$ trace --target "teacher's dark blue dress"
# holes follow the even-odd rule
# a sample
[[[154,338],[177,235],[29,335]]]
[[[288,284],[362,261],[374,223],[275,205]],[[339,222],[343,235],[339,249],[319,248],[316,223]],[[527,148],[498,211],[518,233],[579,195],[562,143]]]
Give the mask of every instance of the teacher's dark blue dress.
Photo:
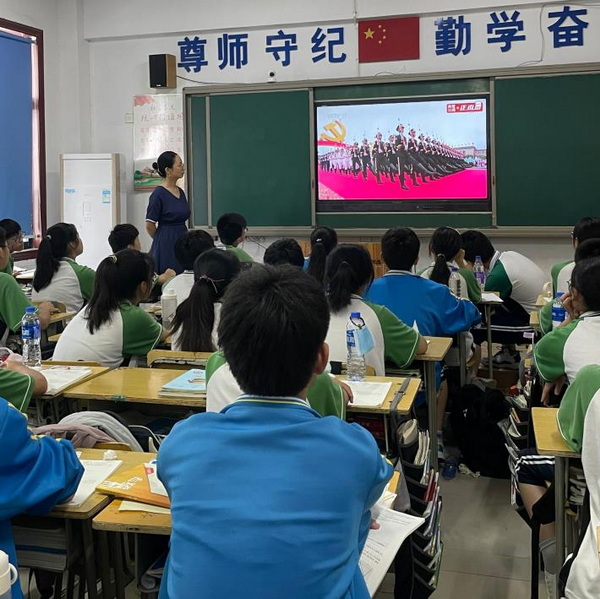
[[[179,274],[184,270],[175,257],[174,247],[177,239],[187,231],[186,222],[189,218],[191,213],[187,199],[183,190],[179,188],[180,194],[179,199],[163,186],[158,186],[151,194],[145,220],[153,222],[157,225],[157,230],[152,243],[150,253],[155,262],[156,273],[163,273],[167,268],[171,268]]]

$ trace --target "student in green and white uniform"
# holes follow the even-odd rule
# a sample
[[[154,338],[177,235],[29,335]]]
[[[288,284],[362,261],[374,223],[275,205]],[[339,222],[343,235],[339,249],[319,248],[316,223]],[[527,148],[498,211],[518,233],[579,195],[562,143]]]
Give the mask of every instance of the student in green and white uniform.
[[[6,234],[6,241],[10,254],[9,262],[4,269],[0,270],[0,272],[4,272],[12,276],[14,271],[14,260],[12,254],[24,250],[23,234],[20,224],[16,221],[9,218],[0,220],[0,227],[3,228]]]
[[[4,398],[16,407],[19,411],[24,412],[27,410],[30,401],[33,396],[41,396],[47,390],[47,381],[43,374],[24,365],[19,361],[10,359],[4,362],[0,368],[0,397]]]
[[[91,296],[94,283],[95,271],[87,266],[78,264],[75,260],[83,251],[83,244],[74,225],[65,223],[57,223],[48,229],[39,247],[36,262],[36,269],[32,284],[32,301],[50,301],[64,303],[68,312],[78,312]]]
[[[222,353],[216,352],[209,359],[206,366],[207,394],[206,401],[206,412],[219,412],[244,393],[234,377]],[[313,409],[323,416],[335,416],[345,419],[347,401],[351,394],[339,381],[325,373],[316,376],[315,380],[308,390],[306,398]]]
[[[329,255],[326,268],[326,286],[330,308],[330,323],[326,341],[329,346],[331,361],[347,362],[346,327],[351,312],[359,312],[370,331],[374,341],[374,348],[366,354],[366,364],[373,367],[377,376],[385,375],[385,360],[393,361],[400,368],[408,366],[418,354],[426,352],[427,346],[426,340],[413,329],[406,325],[386,307],[365,301],[361,296],[373,281],[374,274],[372,260],[366,249],[359,245],[344,244],[336,247]]]
[[[576,252],[581,245],[588,240],[600,238],[600,218],[596,217],[583,217],[575,226],[571,234],[573,247]],[[568,281],[570,280],[575,261],[567,261],[558,263],[552,266],[551,272],[552,290],[552,298],[556,297],[556,294],[560,292],[564,294],[568,293]],[[540,311],[540,331],[545,334],[552,330],[552,303],[548,302]]]
[[[98,267],[93,293],[87,306],[74,317],[64,330],[55,349],[53,359],[64,361],[95,361],[110,368],[115,368],[121,365],[125,357],[146,355],[157,343],[169,334],[158,323],[137,305],[148,298],[154,284],[154,266],[151,257],[135,250],[124,250],[104,259]]]
[[[240,262],[252,263],[253,259],[248,253],[238,246],[246,239],[247,231],[247,223],[245,217],[238,213],[226,213],[221,216],[217,223],[217,230],[219,238],[225,250],[230,251],[236,255]]]
[[[562,325],[543,337],[534,347],[535,364],[542,379],[547,383],[542,398],[543,403],[547,403],[551,389],[564,377],[571,382],[583,366],[590,364],[600,364],[600,295],[600,258],[591,258],[577,263],[572,273],[570,296],[563,302],[570,316]]]

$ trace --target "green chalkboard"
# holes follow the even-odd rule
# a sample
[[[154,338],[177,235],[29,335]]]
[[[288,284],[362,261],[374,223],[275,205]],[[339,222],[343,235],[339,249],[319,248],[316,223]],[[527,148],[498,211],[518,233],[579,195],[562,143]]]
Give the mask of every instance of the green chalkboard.
[[[498,226],[532,226],[572,225],[583,216],[597,214],[599,204],[598,179],[600,155],[600,121],[598,103],[600,96],[600,74],[501,79],[495,81],[495,146],[497,209]]]
[[[207,154],[206,131],[206,96],[191,96],[189,99],[187,117],[191,124],[191,142],[187,159],[190,164],[192,174],[191,183],[192,213],[193,223],[199,225],[208,225],[208,198],[207,175]]]

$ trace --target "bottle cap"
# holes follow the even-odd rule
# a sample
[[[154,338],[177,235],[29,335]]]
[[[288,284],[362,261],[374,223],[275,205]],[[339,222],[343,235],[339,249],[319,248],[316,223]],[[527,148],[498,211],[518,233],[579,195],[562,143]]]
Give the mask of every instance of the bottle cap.
[[[176,296],[176,290],[173,288],[167,288],[163,294],[164,296],[168,296],[171,297]]]
[[[475,259],[477,260],[475,261],[480,260],[481,262],[481,256],[477,255]]]
[[[561,298],[564,294],[564,292],[557,292],[556,294],[556,298]]]
[[[33,313],[37,311],[37,308],[34,306],[27,306],[26,309],[26,313]]]
[[[459,267],[453,266],[451,268],[452,272],[458,272],[459,269],[457,268]]]
[[[351,318],[360,318],[361,316],[360,312],[351,312],[350,317]]]

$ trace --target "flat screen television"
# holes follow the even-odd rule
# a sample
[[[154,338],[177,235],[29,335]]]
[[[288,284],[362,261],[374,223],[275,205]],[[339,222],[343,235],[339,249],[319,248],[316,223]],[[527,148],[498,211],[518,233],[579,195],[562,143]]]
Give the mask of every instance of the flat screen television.
[[[489,157],[489,124],[487,95],[462,97],[365,101],[350,103],[320,104],[316,105],[317,212],[364,212],[371,213],[406,212],[491,212]]]

